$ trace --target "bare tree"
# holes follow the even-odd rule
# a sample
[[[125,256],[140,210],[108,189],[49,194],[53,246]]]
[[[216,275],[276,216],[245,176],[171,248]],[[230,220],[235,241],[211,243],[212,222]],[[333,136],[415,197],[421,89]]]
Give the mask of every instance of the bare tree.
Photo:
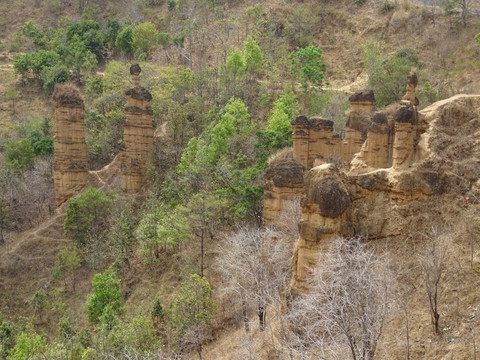
[[[462,19],[462,23],[464,27],[467,27],[467,20],[468,14],[472,11],[472,7],[475,2],[476,4],[478,0],[447,0],[443,2],[444,7],[447,13],[448,14],[452,14],[456,9],[460,9]]]
[[[441,13],[441,0],[429,0],[425,2],[425,5],[428,5],[428,13],[433,26],[434,27],[436,26],[436,22]]]
[[[298,225],[300,222],[302,217],[301,200],[301,196],[295,196],[289,200],[284,202],[284,206],[282,211],[280,213],[278,222],[278,229],[290,239],[293,241],[297,240],[299,237],[299,230]]]
[[[419,258],[419,262],[424,276],[426,293],[428,299],[433,329],[436,334],[440,333],[439,319],[440,317],[439,307],[440,299],[444,289],[444,281],[441,281],[444,277],[449,257],[449,245],[451,241],[450,233],[440,233],[437,228],[432,228],[429,234],[425,235],[428,241],[424,253]]]
[[[346,239],[338,237],[331,245],[327,254],[321,254],[318,267],[312,270],[312,276],[309,282],[309,290],[293,301],[289,315],[294,333],[293,349],[300,352],[309,352],[320,358],[337,359],[345,359],[349,352],[351,360],[373,360],[386,316],[395,309],[392,289],[394,282],[394,278],[389,268],[389,264],[385,256],[377,254],[368,248],[361,238]]]
[[[286,286],[291,278],[289,263],[291,255],[291,245],[286,236],[282,233],[272,228],[256,228],[244,226],[232,234],[225,237],[220,247],[219,252],[218,268],[222,275],[224,282],[224,295],[232,295],[236,306],[241,309],[245,330],[249,332],[249,316],[256,308],[260,330],[265,330],[267,306],[274,304],[281,296],[281,292]]]

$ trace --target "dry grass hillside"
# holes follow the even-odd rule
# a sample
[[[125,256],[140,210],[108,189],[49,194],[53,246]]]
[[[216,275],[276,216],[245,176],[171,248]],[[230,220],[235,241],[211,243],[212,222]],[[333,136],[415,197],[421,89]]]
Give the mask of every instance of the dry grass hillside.
[[[471,121],[460,129],[450,126],[430,128],[422,140],[436,147],[439,155],[434,170],[459,178],[457,185],[441,198],[436,197],[404,212],[412,220],[402,235],[374,241],[372,246],[385,251],[391,256],[402,285],[410,289],[405,298],[399,299],[400,309],[385,325],[376,359],[404,359],[409,354],[411,359],[476,359],[480,340],[480,296],[477,290],[480,285],[480,245],[477,240],[480,208],[480,189],[476,167],[480,160],[480,146],[477,136],[478,114],[474,114]],[[406,0],[391,1],[395,8],[385,12],[378,1],[368,0],[362,6],[346,0],[290,2],[272,0],[261,3],[280,26],[286,18],[296,17],[297,32],[305,25],[311,33],[313,43],[323,49],[329,88],[350,92],[366,87],[367,77],[363,62],[362,46],[371,40],[381,43],[387,53],[392,54],[399,48],[410,47],[416,50],[422,63],[421,80],[428,81],[446,97],[461,93],[478,94],[480,79],[480,45],[473,38],[480,30],[480,19],[472,13],[468,19],[468,26],[464,28],[456,16],[439,15],[432,24],[432,9]],[[43,289],[49,292],[47,308],[35,315],[34,324],[50,338],[55,338],[59,317],[65,308],[75,314],[79,325],[94,330],[94,326],[87,323],[84,310],[86,295],[91,293],[91,278],[97,271],[84,263],[76,275],[76,289],[72,291],[59,280],[51,280],[57,254],[69,244],[63,233],[64,204],[28,230],[6,233],[6,245],[0,247],[0,311],[5,319],[34,318],[28,300],[37,291]],[[54,106],[51,94],[34,79],[27,79],[27,83],[14,73],[12,60],[15,53],[25,51],[24,45],[15,42],[14,34],[25,21],[31,20],[46,26],[55,26],[60,16],[81,19],[81,4],[90,2],[70,0],[16,0],[0,2],[0,91],[0,148],[15,132],[15,126],[31,117],[54,119]],[[213,321],[216,335],[204,348],[204,359],[284,359],[279,354],[284,350],[281,341],[274,333],[282,324],[273,311],[269,312],[271,328],[264,332],[254,327],[248,336],[242,328],[232,324],[228,303],[222,303],[215,285],[220,280],[213,267],[206,269],[220,305]],[[151,306],[151,301],[156,295],[168,302],[179,285],[185,260],[188,267],[197,260],[194,255],[196,244],[180,246],[179,253],[155,268],[142,263],[140,256],[134,256],[122,282],[122,290],[129,314],[139,314]],[[447,225],[451,240],[444,294],[441,304],[442,334],[433,336],[423,282],[416,255],[424,251],[425,235],[433,224]],[[92,1],[98,8],[97,19],[103,21],[109,17],[154,22],[168,13],[165,1]],[[119,188],[118,165],[115,161],[100,171],[90,172],[89,185],[113,191]],[[258,1],[228,1],[222,10],[230,17],[239,17]],[[313,11],[314,19],[305,24],[295,9],[300,3]],[[243,43],[244,26],[236,26],[229,41],[236,45]],[[161,49],[152,55],[152,62],[162,66],[168,63]],[[203,55],[206,61],[216,59],[221,50],[218,44]],[[466,191],[461,187],[466,177],[474,185]],[[180,56],[171,48],[171,62],[179,62]],[[11,88],[17,92],[13,99],[7,100],[6,95]],[[407,349],[406,318],[409,322],[409,353]],[[438,103],[424,111],[434,113]],[[208,255],[212,259],[216,256],[212,246]],[[380,220],[389,214],[373,214]],[[258,117],[267,112],[258,111]],[[472,163],[463,162],[467,157]]]

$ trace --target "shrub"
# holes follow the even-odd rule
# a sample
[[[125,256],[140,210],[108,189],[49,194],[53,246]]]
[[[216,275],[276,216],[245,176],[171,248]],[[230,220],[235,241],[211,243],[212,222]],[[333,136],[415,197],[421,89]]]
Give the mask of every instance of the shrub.
[[[383,1],[382,1],[380,5],[382,12],[386,13],[391,11],[394,10],[395,6],[391,1],[387,0]]]
[[[7,167],[20,170],[24,170],[28,168],[33,164],[34,156],[34,151],[32,146],[29,140],[25,139],[22,139],[17,141],[7,143],[5,150],[5,155],[6,163]]]
[[[93,277],[92,282],[93,294],[88,295],[87,300],[87,304],[88,320],[93,323],[98,323],[103,315],[105,315],[110,312],[116,315],[121,315],[123,303],[120,287],[120,282],[111,271],[107,270],[102,274],[97,274]]]
[[[71,238],[83,247],[88,244],[90,240],[99,238],[102,232],[106,229],[110,213],[113,206],[112,200],[103,191],[93,188],[89,188],[76,198],[69,200],[64,225],[64,232],[66,236]]]

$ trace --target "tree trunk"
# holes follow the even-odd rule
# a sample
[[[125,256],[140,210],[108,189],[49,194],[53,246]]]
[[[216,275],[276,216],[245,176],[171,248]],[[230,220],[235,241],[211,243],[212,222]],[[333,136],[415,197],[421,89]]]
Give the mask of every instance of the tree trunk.
[[[199,356],[199,358],[201,360],[203,360],[202,355],[202,344],[199,344],[197,348],[197,352]]]
[[[247,311],[245,300],[242,300],[242,313],[245,330],[248,333],[250,329],[249,326],[249,320],[248,316]]]
[[[260,331],[264,331],[265,330],[265,326],[266,314],[265,307],[263,304],[259,304],[258,310],[259,324]]]
[[[202,227],[201,232],[201,247],[200,252],[201,250],[201,257],[200,262],[201,260],[200,269],[200,276],[203,277],[204,277],[204,235],[205,231],[204,227]]]

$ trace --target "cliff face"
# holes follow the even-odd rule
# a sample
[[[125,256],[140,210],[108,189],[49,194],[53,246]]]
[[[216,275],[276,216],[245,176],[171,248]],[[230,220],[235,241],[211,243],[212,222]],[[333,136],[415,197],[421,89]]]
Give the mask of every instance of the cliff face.
[[[145,176],[145,169],[153,151],[153,113],[150,105],[152,98],[151,94],[144,88],[138,84],[138,76],[141,72],[139,65],[132,65],[130,70],[134,87],[126,92],[127,97],[126,118],[126,123],[124,129],[124,141],[125,149],[121,156],[121,173],[121,187],[124,192],[129,193],[135,193],[141,190],[146,183]]]
[[[330,164],[315,167],[305,174],[305,194],[302,203],[302,219],[300,225],[300,238],[298,242],[298,253],[293,271],[292,288],[297,291],[305,288],[305,280],[308,275],[308,269],[322,253],[326,251],[331,241],[338,236],[362,235],[370,239],[385,239],[406,238],[411,234],[429,230],[433,224],[445,224],[452,221],[452,212],[465,206],[466,197],[480,197],[480,155],[478,139],[480,135],[480,96],[459,95],[450,99],[436,103],[419,113],[411,112],[409,107],[400,106],[392,114],[394,133],[392,156],[392,166],[378,169],[352,167],[343,171]],[[365,162],[367,152],[363,149],[352,162],[353,165]],[[427,130],[422,135],[419,128]]]
[[[88,170],[88,164],[87,147],[85,139],[84,110],[84,104],[79,92],[76,88],[71,85],[58,85],[55,94],[55,129],[54,146],[55,150],[54,155],[54,182],[56,197],[56,206],[60,205],[68,199],[80,192],[87,182]]]
[[[362,148],[372,123],[373,111],[375,104],[374,95],[372,91],[364,91],[353,94],[350,98],[351,108],[345,130],[345,135],[342,140],[339,134],[334,134],[332,121],[319,117],[308,118],[305,116],[299,116],[294,119],[292,123],[293,133],[293,145],[295,156],[300,163],[308,169],[313,167],[319,162],[339,161],[345,164],[349,163],[357,152]]]

